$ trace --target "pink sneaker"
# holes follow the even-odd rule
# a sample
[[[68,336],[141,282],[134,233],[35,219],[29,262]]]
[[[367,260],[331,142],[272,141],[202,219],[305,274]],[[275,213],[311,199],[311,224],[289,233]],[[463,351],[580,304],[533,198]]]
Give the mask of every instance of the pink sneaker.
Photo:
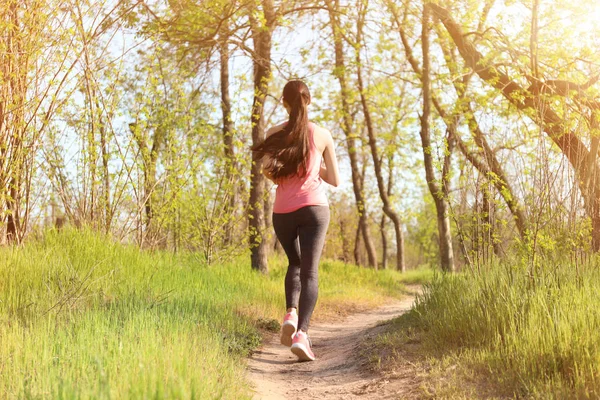
[[[314,354],[311,349],[311,342],[306,333],[302,331],[298,331],[294,337],[292,343],[291,350],[299,359],[299,361],[314,361],[316,358]]]
[[[284,321],[282,325],[281,332],[281,343],[289,348],[292,344],[292,339],[297,330],[298,317],[297,313],[293,312],[288,312],[284,317]]]

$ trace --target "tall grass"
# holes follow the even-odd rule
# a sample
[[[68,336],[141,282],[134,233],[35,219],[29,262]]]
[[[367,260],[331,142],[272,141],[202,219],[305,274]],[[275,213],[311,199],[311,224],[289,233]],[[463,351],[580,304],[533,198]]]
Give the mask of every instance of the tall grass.
[[[600,398],[600,271],[598,259],[585,265],[574,266],[566,262],[551,263],[532,269],[524,265],[496,265],[477,271],[456,275],[437,276],[426,288],[409,319],[426,333],[426,341],[437,349],[456,350],[463,362],[490,372],[489,376],[513,395],[536,398]]]
[[[43,239],[20,248],[0,248],[0,398],[93,398],[97,399],[120,398],[250,398],[249,389],[244,377],[244,357],[261,342],[259,327],[271,319],[279,320],[284,310],[283,282],[284,266],[282,257],[277,259],[269,277],[252,272],[245,258],[225,265],[206,266],[192,254],[175,255],[161,252],[150,253],[115,243],[92,232],[68,231],[48,234]],[[380,302],[388,295],[400,295],[400,275],[390,271],[382,273],[327,261],[321,267],[321,309],[344,302]]]

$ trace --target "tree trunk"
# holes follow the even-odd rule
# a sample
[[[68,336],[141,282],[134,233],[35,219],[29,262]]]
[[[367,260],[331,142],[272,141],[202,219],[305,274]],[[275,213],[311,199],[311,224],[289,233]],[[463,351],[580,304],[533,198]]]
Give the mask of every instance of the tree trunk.
[[[396,265],[399,265],[403,267],[402,272],[405,272],[406,269],[404,253],[404,234],[401,223],[397,225],[394,225],[396,240]],[[387,196],[389,198],[392,193],[393,184],[394,158],[394,154],[389,155],[388,166],[389,169],[388,173]]]
[[[362,225],[358,224],[357,225],[355,235],[354,247],[353,252],[355,263],[356,265],[361,266],[363,265],[362,258],[360,252],[360,246],[362,231]]]
[[[539,77],[538,64],[538,18],[539,0],[533,0],[532,11],[531,35],[530,38],[530,58],[531,70],[534,77],[537,78]]]
[[[153,215],[154,211],[152,195],[157,183],[156,172],[156,167],[158,158],[160,151],[163,146],[166,136],[164,128],[159,125],[155,126],[152,145],[151,147],[147,140],[148,134],[141,129],[136,123],[130,123],[129,128],[137,144],[141,154],[144,180],[143,184],[144,190],[142,202],[145,216],[145,230],[144,234],[140,236],[140,247],[143,243],[145,238],[149,238],[154,235],[153,228]]]
[[[424,6],[422,24],[422,42],[423,64],[423,72],[421,76],[423,97],[423,114],[421,117],[421,128],[420,133],[423,151],[426,176],[428,187],[434,200],[436,208],[441,262],[441,266],[444,271],[453,272],[455,268],[447,201],[443,194],[444,189],[439,187],[435,180],[431,148],[429,121],[431,108],[430,80],[429,43],[429,8]]]
[[[353,123],[350,110],[349,97],[349,90],[347,85],[343,43],[343,39],[337,13],[339,9],[339,0],[335,0],[335,3],[330,0],[326,0],[334,40],[335,56],[335,67],[334,74],[340,83],[343,116],[342,125],[342,129],[345,133],[351,167],[351,171],[353,188],[359,219],[359,226],[362,233],[369,262],[369,266],[377,268],[377,259],[375,249],[371,239],[367,221],[367,209],[364,201],[363,188],[360,182],[360,176],[355,135],[352,129]]]
[[[24,41],[26,37],[20,17],[19,1],[9,1],[4,10],[0,11],[0,15],[5,28],[1,44],[4,50],[0,56],[1,67],[0,72],[3,76],[3,82],[0,95],[0,155],[2,155],[0,175],[0,196],[5,199],[4,210],[0,210],[2,217],[6,216],[6,242],[11,243],[20,243],[26,227],[21,225],[20,214],[20,207],[23,179],[25,172],[25,161],[28,150],[24,142],[26,138],[24,109],[27,101],[27,74],[29,55],[26,50]]]
[[[495,228],[496,224],[495,211],[495,204],[493,199],[490,195],[490,191],[489,187],[482,189],[483,202],[482,206],[483,210],[484,230],[486,242],[485,242],[488,261],[489,259],[489,247],[491,246],[495,255],[500,257],[501,253],[501,249],[499,244],[495,237]]]
[[[19,214],[17,206],[18,204],[18,199],[19,189],[18,191],[19,182],[18,178],[13,173],[9,186],[9,197],[6,202],[6,208],[8,212],[7,217],[6,234],[6,238],[8,243],[18,243],[19,241],[18,229],[19,223]]]
[[[104,231],[107,235],[110,231],[112,216],[110,200],[110,179],[108,161],[109,163],[109,150],[106,129],[101,122],[99,130],[100,130],[100,141],[103,170],[103,199],[102,199],[104,211]],[[96,104],[96,109],[100,110],[99,104]],[[100,114],[98,118],[102,118]]]
[[[347,229],[347,225],[343,217],[341,215],[339,221],[340,230],[340,234],[342,242],[342,258],[345,263],[349,263],[351,259],[350,252],[350,242],[346,234]]]
[[[254,45],[254,95],[251,118],[252,130],[252,142],[254,146],[263,140],[265,136],[264,105],[271,76],[271,49],[272,31],[275,21],[275,15],[272,0],[262,0],[265,22],[265,26],[261,26],[259,21],[252,19],[252,37]],[[262,161],[253,156],[251,171],[249,205],[249,240],[251,248],[251,267],[263,273],[268,273],[267,252],[267,245],[263,236],[265,227],[264,212],[265,179],[262,173]]]
[[[358,45],[356,51],[357,75],[358,85],[369,141],[370,149],[375,171],[378,189],[383,205],[383,212],[392,220],[395,229],[397,246],[397,270],[404,272],[405,270],[403,250],[403,241],[399,217],[396,212],[392,209],[389,199],[390,187],[386,188],[383,177],[381,159],[379,155],[376,140],[376,136],[371,118],[370,110],[366,96],[363,80],[360,49],[360,45],[362,41],[362,31],[364,20],[364,14],[362,14],[357,23],[357,41]],[[362,10],[366,12],[366,7]],[[384,224],[384,219],[381,223]]]
[[[148,236],[152,230],[153,212],[153,208],[152,193],[154,189],[156,177],[156,165],[151,159],[149,163],[146,167],[145,175],[144,191],[144,195],[146,219],[146,236]]]
[[[387,236],[385,231],[386,225],[386,216],[384,212],[381,217],[380,228],[381,237],[382,243],[382,263],[381,265],[383,269],[387,269],[387,260],[388,256],[387,243]]]
[[[225,179],[228,184],[228,192],[229,198],[225,205],[225,213],[228,219],[225,228],[225,244],[230,246],[233,242],[233,234],[234,220],[233,215],[237,201],[237,191],[235,185],[235,178],[237,167],[235,160],[235,155],[233,139],[234,128],[231,116],[231,103],[229,91],[230,84],[229,73],[229,57],[228,38],[225,34],[220,45],[220,78],[221,100],[222,117],[223,127],[222,129],[225,160]]]
[[[360,47],[357,45],[356,55],[358,87],[369,140],[369,145],[374,166],[379,194],[383,204],[383,211],[390,219],[393,222],[396,235],[397,249],[397,262],[396,269],[405,273],[405,269],[403,250],[403,242],[400,219],[397,213],[393,209],[388,197],[389,188],[386,188],[383,176],[381,159],[379,155],[376,140],[376,136],[371,117],[370,109],[366,97],[362,75],[362,70],[360,52]],[[357,25],[357,41],[359,45],[362,40],[362,26],[363,19],[359,18]]]
[[[274,203],[274,198],[271,193],[269,186],[270,186],[268,181],[265,181],[265,194],[263,208],[264,212],[264,216],[265,232],[270,231],[273,225],[272,222],[272,218]],[[266,244],[268,249],[276,247],[276,245],[270,242]],[[278,241],[274,234],[270,239],[276,243],[279,242]],[[268,256],[268,250],[267,253]]]

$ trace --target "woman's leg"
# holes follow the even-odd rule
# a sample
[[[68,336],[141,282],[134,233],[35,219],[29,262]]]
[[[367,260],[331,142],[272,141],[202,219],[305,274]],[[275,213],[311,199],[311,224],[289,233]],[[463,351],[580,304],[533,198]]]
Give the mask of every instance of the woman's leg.
[[[278,239],[287,256],[289,262],[285,280],[286,308],[298,308],[301,287],[300,274],[300,249],[298,235],[298,227],[297,222],[294,218],[293,213],[283,214],[278,214],[274,213],[272,219],[275,232]]]
[[[300,270],[301,291],[299,302],[299,314],[298,329],[307,332],[311,316],[315,307],[318,295],[318,270],[319,262],[323,247],[330,218],[329,208],[326,206],[310,206],[300,209],[301,213],[298,217],[299,224],[298,231],[301,255]]]

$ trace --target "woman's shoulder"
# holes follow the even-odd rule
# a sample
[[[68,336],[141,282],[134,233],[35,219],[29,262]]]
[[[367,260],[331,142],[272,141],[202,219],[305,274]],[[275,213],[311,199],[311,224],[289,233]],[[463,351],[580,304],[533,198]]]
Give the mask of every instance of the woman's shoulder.
[[[273,134],[283,129],[284,127],[287,123],[287,121],[283,121],[283,122],[273,126],[266,131],[266,137],[268,137]]]
[[[330,138],[332,137],[331,133],[328,129],[324,127],[311,122],[315,136],[315,137]]]
[[[323,151],[328,144],[332,140],[332,136],[330,131],[326,128],[313,123],[313,139],[319,150]]]

